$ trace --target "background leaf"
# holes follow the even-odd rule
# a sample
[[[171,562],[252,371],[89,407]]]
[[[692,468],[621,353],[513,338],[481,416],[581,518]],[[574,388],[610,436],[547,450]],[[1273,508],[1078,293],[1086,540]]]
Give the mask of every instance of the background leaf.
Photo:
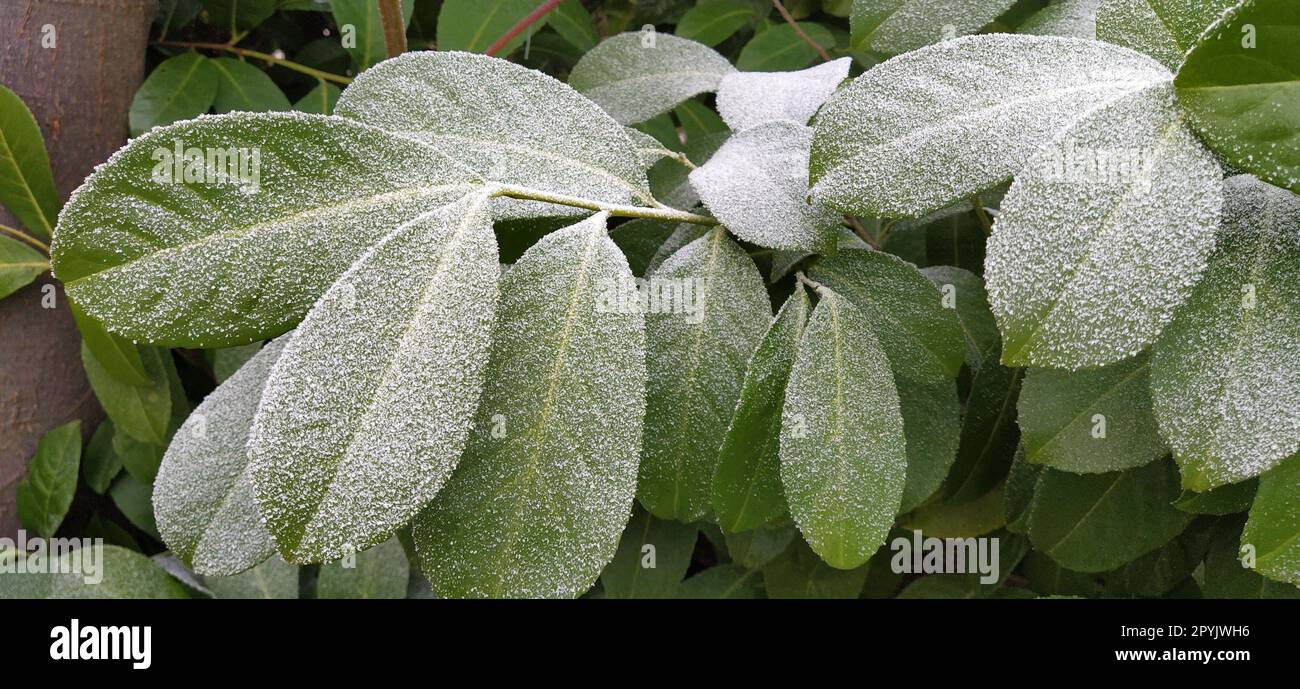
[[[170,357],[170,352],[149,347],[140,348],[138,352],[148,379],[148,385],[138,386],[123,382],[108,372],[98,361],[83,341],[81,356],[84,369],[96,396],[119,433],[125,433],[138,441],[164,447],[167,441],[167,430],[171,412],[171,395],[162,359],[163,353]]]
[[[361,72],[382,61],[388,56],[379,9],[379,3],[369,0],[331,0],[329,8],[332,13],[352,62],[357,72]],[[401,0],[400,7],[403,18],[404,27],[410,24],[416,0]],[[348,26],[352,27],[350,32]]]
[[[1188,51],[1196,42],[1201,33],[1239,0],[1100,0],[1096,12],[1096,30],[1098,39],[1133,49],[1151,56],[1173,70],[1178,69]]]
[[[0,235],[0,300],[34,281],[36,277],[50,269],[48,259],[29,245],[5,235]]]
[[[264,71],[246,62],[232,58],[217,58],[211,61],[218,75],[218,87],[213,106],[217,113],[224,113],[234,111],[281,111],[290,109],[290,103],[281,90]]]
[[[695,525],[656,518],[640,507],[636,507],[619,542],[615,556],[599,577],[607,598],[670,598],[675,594],[688,569],[699,531]]]
[[[218,599],[295,599],[299,597],[299,568],[287,563],[276,554],[250,570],[240,574],[228,576],[213,576],[205,577],[205,583]]]
[[[903,53],[959,36],[975,33],[995,19],[1014,4],[1014,0],[977,0],[955,3],[950,0],[854,0],[851,18],[851,27],[854,45],[861,49],[890,54]]]
[[[720,79],[735,70],[726,59],[705,45],[669,34],[635,32],[621,34],[607,39],[583,56],[570,74],[569,84],[605,109],[620,124],[632,124],[644,121],[668,110],[696,94],[717,90]]]
[[[186,52],[166,60],[151,72],[135,95],[130,108],[130,129],[132,136],[138,136],[156,127],[196,117],[207,112],[215,102],[220,77],[211,60],[194,52]]]
[[[80,421],[73,421],[46,432],[38,442],[35,453],[28,463],[25,477],[16,487],[18,519],[24,527],[47,539],[54,535],[71,505],[76,488],[81,452],[81,432]]]
[[[437,45],[439,50],[484,53],[493,43],[539,5],[533,0],[444,0],[437,21]],[[532,28],[511,41],[498,54],[505,56],[524,43],[529,33],[542,27],[535,23]]]
[[[395,537],[355,555],[354,566],[348,567],[338,561],[322,565],[317,583],[317,596],[322,599],[405,599],[409,574],[409,564],[401,544]]]
[[[755,20],[757,14],[752,3],[748,4],[734,0],[700,0],[682,16],[676,25],[675,31],[678,36],[712,47],[722,42]]]
[[[736,59],[736,69],[749,72],[778,72],[802,69],[818,59],[819,52],[795,32],[794,28],[787,23],[774,25],[757,33],[744,47]],[[835,48],[835,37],[829,30],[820,24],[809,22],[798,22],[800,29],[815,43],[828,52]]]
[[[1242,545],[1250,544],[1255,550],[1255,567],[1261,574],[1275,580],[1300,586],[1300,506],[1295,498],[1300,492],[1300,455],[1296,455],[1263,475],[1241,538]]]
[[[14,92],[0,84],[0,201],[31,233],[41,238],[50,238],[61,205],[41,132],[29,109]],[[5,295],[0,286],[0,297]]]

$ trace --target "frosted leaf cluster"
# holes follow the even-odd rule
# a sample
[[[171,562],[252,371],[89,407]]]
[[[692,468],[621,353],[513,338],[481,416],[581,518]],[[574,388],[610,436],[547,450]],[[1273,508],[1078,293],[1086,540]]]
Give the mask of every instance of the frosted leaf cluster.
[[[851,27],[854,45],[864,49],[887,54],[897,54],[915,50],[934,43],[974,33],[994,20],[1014,4],[1014,0],[854,0],[851,17]]]
[[[585,54],[574,67],[569,78],[570,85],[605,109],[620,124],[636,124],[663,113],[695,95],[716,90],[721,79],[736,70],[729,61],[708,46],[669,34],[647,31],[620,34],[607,39]]]
[[[1087,39],[1097,39],[1097,21],[1098,5],[1105,0],[1059,0],[1040,10],[1029,18],[1018,28],[1018,32],[1026,34],[1063,36]]]
[[[1238,4],[1240,0],[1099,0],[1096,12],[1096,37],[1107,42],[1133,49],[1151,56],[1172,70],[1176,70],[1200,34],[1228,9]]]

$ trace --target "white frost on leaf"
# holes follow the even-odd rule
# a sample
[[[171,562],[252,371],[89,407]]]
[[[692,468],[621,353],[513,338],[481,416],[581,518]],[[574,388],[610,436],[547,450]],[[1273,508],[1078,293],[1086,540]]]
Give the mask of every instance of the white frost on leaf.
[[[1023,34],[1067,36],[1088,39],[1097,39],[1097,22],[1098,4],[1103,0],[1058,0],[1029,17],[1016,31]]]
[[[1184,486],[1201,491],[1260,475],[1300,449],[1300,197],[1244,174],[1227,179],[1222,224],[1203,279],[1156,344],[1152,364],[1153,404],[1160,430],[1173,449],[1182,470]]]
[[[597,103],[622,124],[636,124],[665,112],[695,95],[716,90],[721,79],[736,70],[727,59],[705,45],[673,35],[648,31],[623,33],[607,39],[585,54],[574,67],[569,78],[570,85]]]
[[[810,169],[814,198],[849,214],[917,217],[987,189],[1013,176],[1044,143],[1050,141],[1091,108],[1114,101],[1140,88],[1172,79],[1169,72],[1150,58],[1117,46],[1071,38],[995,34],[960,38],[893,58],[869,70],[833,96],[816,116]]]
[[[851,18],[852,43],[862,49],[893,55],[907,52],[946,40],[974,33],[993,21],[1014,4],[1016,0],[854,0]]]
[[[1003,201],[987,250],[985,273],[991,306],[1003,337],[1003,364],[1074,368],[1102,366],[1132,356],[1153,342],[1187,296],[1203,271],[1213,243],[1223,197],[1220,166],[1179,120],[1171,84],[1159,83],[1087,113],[1080,122],[1041,151],[1016,178]]]
[[[382,542],[413,517],[439,490],[459,459],[481,391],[497,297],[499,267],[486,194],[479,192],[419,217],[400,227],[354,264],[323,296],[295,331],[271,374],[248,442],[253,482],[267,525],[286,560],[293,563],[329,561]]]
[[[721,80],[717,95],[717,110],[730,129],[740,132],[763,123],[781,120],[791,121],[802,125],[807,123],[841,82],[848,77],[853,58],[844,57],[803,70],[790,72],[736,72],[728,74]]]
[[[1241,4],[1239,0],[1100,0],[1096,13],[1096,33],[1098,39],[1133,49],[1151,56],[1172,70],[1178,70],[1188,50],[1196,43],[1199,36],[1229,9]]]
[[[742,239],[765,247],[818,253],[832,250],[843,218],[840,213],[807,201],[807,164],[813,129],[793,122],[777,121],[753,127],[733,136],[702,166],[690,173],[690,183],[716,218]]]
[[[223,576],[235,575],[261,563],[275,552],[275,544],[264,526],[251,482],[246,443],[267,377],[289,338],[285,336],[268,345],[202,401],[175,433],[161,463],[153,489],[153,506],[158,529],[169,548],[199,574]]]

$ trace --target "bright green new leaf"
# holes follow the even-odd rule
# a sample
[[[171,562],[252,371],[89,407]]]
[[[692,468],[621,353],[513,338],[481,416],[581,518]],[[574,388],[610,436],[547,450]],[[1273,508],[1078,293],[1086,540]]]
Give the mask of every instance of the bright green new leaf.
[[[138,386],[123,382],[113,375],[99,362],[86,343],[82,343],[81,357],[84,369],[97,398],[119,433],[125,433],[139,441],[159,446],[166,446],[168,425],[171,413],[171,394],[162,360],[163,355],[170,356],[170,352],[150,347],[139,348],[138,352],[148,381],[148,385]]]
[[[583,56],[570,74],[569,84],[605,109],[619,123],[632,124],[644,121],[671,109],[694,95],[716,90],[722,77],[736,69],[725,58],[707,46],[678,36],[646,31],[620,34],[607,39]]]
[[[0,84],[0,202],[30,231],[38,237],[48,238],[52,233],[60,203],[48,157],[40,130],[33,116],[21,99],[12,91]],[[0,296],[4,296],[3,277],[0,277]]]
[[[410,566],[401,543],[394,537],[358,554],[346,556],[343,562],[333,562],[322,565],[317,582],[317,597],[321,599],[401,599],[406,597]]]
[[[156,127],[196,117],[207,112],[214,104],[218,90],[219,74],[213,61],[195,52],[186,52],[166,60],[151,72],[134,96],[129,113],[130,131],[133,136],[138,136]]]
[[[17,516],[22,526],[47,539],[54,535],[71,505],[76,488],[81,454],[81,432],[80,421],[73,421],[46,432],[38,442],[35,453],[28,463],[25,478],[16,486]]]

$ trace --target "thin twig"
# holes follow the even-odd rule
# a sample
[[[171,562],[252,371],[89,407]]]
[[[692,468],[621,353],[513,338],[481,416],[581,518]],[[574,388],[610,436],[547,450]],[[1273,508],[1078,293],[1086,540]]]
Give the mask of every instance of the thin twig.
[[[991,236],[992,228],[992,222],[978,197],[973,197],[971,200],[974,212],[986,236]]]
[[[10,235],[31,245],[48,255],[49,253],[49,245],[41,241],[21,230],[0,224],[0,231]]]
[[[825,288],[821,283],[810,279],[801,271],[796,271],[795,276],[798,281],[805,284],[818,293],[821,294]]]
[[[388,58],[396,57],[406,52],[407,46],[404,23],[400,4],[400,0],[379,0],[379,8]]]
[[[605,211],[616,217],[645,218],[710,226],[719,225],[718,221],[712,217],[666,207],[647,207],[613,204],[526,187],[511,185],[494,185],[490,193],[493,196],[501,196],[519,199],[539,201],[597,211]]]
[[[346,85],[352,82],[351,78],[322,71],[266,53],[219,43],[184,42],[174,41],[160,41],[153,44],[157,46],[171,47],[230,52],[245,57],[257,59],[324,80]]]
[[[486,54],[493,57],[511,41],[533,24],[558,6],[562,0],[547,0],[519,21],[488,47]]]
[[[860,222],[854,216],[844,215],[845,223],[853,232],[867,244],[873,248],[879,250],[880,246],[876,240],[872,238]]]
[[[780,0],[772,0],[772,3],[785,20],[793,29],[796,35],[815,49],[823,61],[829,62],[831,58],[824,48],[805,33]]]

